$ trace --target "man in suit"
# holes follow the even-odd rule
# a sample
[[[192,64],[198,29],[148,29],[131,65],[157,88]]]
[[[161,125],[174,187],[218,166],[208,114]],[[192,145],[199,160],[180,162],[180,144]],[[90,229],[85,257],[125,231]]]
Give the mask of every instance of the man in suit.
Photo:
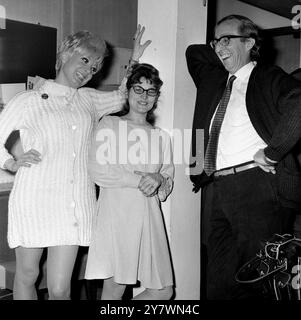
[[[186,55],[188,68],[197,89],[196,105],[193,123],[192,154],[194,159],[191,177],[196,192],[202,187],[202,242],[206,245],[208,253],[207,280],[207,299],[238,299],[259,297],[257,292],[237,283],[235,279],[235,274],[241,266],[255,256],[264,241],[268,240],[276,233],[282,234],[290,232],[296,210],[301,207],[301,171],[296,157],[294,148],[301,136],[301,90],[299,82],[276,66],[263,66],[258,62],[260,45],[257,26],[248,18],[237,15],[231,15],[220,20],[215,27],[215,37],[210,45],[191,45],[187,48]],[[204,129],[205,158],[203,162],[195,133],[197,129]],[[204,164],[204,171],[195,170]]]

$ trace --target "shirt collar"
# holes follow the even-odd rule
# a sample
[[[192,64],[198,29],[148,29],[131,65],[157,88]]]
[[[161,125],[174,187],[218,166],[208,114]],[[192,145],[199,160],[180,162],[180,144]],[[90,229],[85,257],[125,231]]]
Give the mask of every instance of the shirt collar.
[[[242,81],[249,77],[254,67],[256,66],[257,62],[255,61],[251,61],[242,67],[237,71],[236,71],[234,75],[240,80]],[[231,76],[229,73],[229,77]]]
[[[76,92],[77,92],[77,89],[66,86],[59,84],[52,80],[46,80],[42,86],[38,89],[41,93],[42,94],[46,94],[56,96],[63,96],[67,98],[69,100],[71,100]]]

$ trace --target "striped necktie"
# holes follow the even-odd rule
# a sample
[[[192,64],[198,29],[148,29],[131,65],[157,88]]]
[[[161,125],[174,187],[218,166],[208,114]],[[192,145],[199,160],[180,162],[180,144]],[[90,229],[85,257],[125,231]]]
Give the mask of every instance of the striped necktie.
[[[204,162],[204,170],[209,177],[216,169],[216,159],[218,142],[220,131],[225,114],[228,103],[230,98],[232,87],[233,81],[237,78],[233,74],[229,79],[226,87],[215,115],[212,123],[211,128],[209,139],[206,150]]]

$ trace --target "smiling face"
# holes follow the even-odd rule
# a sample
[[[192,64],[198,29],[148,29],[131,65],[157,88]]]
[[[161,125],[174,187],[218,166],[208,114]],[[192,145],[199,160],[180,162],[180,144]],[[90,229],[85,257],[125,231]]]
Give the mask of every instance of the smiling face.
[[[215,51],[218,56],[222,62],[226,70],[232,75],[242,67],[251,61],[250,56],[250,51],[254,44],[254,39],[249,38],[245,39],[237,38],[232,38],[228,46],[223,46],[219,43],[216,44]],[[216,26],[215,33],[215,38],[218,39],[225,35],[241,35],[238,30],[239,25],[239,21],[235,20],[229,20],[223,22]]]
[[[62,59],[62,65],[56,79],[57,83],[74,88],[78,88],[84,85],[97,73],[100,68],[100,63],[98,62],[102,60],[102,57],[100,57],[95,53],[90,52],[87,50],[83,49],[75,52],[70,57],[66,55],[66,57]]]
[[[151,110],[153,107],[158,98],[158,95],[154,96],[149,96],[145,91],[141,94],[136,93],[133,88],[133,87],[138,86],[146,90],[150,89],[154,89],[156,90],[155,86],[148,80],[144,77],[140,77],[140,82],[135,84],[130,88],[128,96],[128,100],[130,108],[129,110],[129,114],[142,116],[140,115],[146,116],[147,112]]]

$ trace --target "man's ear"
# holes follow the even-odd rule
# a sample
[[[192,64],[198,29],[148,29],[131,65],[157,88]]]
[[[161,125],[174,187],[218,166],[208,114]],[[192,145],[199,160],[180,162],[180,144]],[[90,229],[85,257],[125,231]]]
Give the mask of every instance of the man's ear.
[[[253,38],[248,38],[246,42],[246,46],[247,50],[251,51],[251,50],[255,44],[255,39]]]

